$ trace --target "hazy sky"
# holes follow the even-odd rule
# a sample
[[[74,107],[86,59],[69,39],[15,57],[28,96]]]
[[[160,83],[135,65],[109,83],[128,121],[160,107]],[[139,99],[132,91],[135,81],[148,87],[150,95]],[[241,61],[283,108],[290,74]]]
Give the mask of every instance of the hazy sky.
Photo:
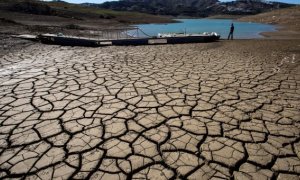
[[[106,1],[118,1],[116,0],[64,0],[71,3],[82,3],[86,2],[95,3],[102,3]],[[287,2],[287,3],[300,4],[300,0],[272,0],[274,1]],[[223,1],[233,1],[231,0],[220,0]]]

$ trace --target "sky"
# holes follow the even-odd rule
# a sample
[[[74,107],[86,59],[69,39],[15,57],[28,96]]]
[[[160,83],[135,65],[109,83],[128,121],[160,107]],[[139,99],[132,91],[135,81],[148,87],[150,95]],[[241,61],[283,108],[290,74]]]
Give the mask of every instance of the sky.
[[[64,1],[72,3],[83,3],[87,2],[92,3],[98,3],[98,4],[108,1],[118,1],[116,0],[64,0]],[[300,4],[300,0],[270,0],[273,1],[277,1],[289,3],[296,4]],[[231,0],[219,0],[222,1],[233,1]]]

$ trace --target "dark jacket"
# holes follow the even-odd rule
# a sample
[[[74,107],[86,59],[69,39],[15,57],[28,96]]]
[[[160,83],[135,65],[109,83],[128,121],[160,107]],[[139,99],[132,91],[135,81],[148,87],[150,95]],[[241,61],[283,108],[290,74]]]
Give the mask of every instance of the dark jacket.
[[[233,33],[234,31],[234,26],[232,25],[230,29],[230,32]]]

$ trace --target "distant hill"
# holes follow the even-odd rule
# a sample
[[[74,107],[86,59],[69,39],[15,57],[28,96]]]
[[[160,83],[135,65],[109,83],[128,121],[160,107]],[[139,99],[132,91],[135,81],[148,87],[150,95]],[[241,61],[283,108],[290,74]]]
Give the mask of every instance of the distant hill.
[[[11,12],[24,14],[24,17],[28,15],[35,17],[42,15],[43,16],[47,16],[60,17],[68,19],[74,19],[82,21],[98,20],[107,22],[111,24],[127,24],[146,23],[151,22],[155,23],[170,22],[174,22],[170,18],[158,16],[136,12],[131,12],[115,11],[107,9],[100,8],[96,5],[92,5],[88,7],[76,4],[68,3],[60,0],[56,0],[49,2],[37,0],[0,0],[0,18],[5,17],[7,20],[7,14]],[[16,19],[13,16],[12,19]]]
[[[256,0],[240,0],[229,2],[221,2],[217,0],[121,0],[119,1],[106,2],[102,4],[97,4],[85,3],[81,5],[121,11],[133,11],[146,13],[153,14],[163,15],[184,16],[207,17],[207,16],[224,14],[235,15],[251,15],[269,11],[275,9],[286,8],[294,5],[284,3],[276,2],[271,2]]]
[[[58,1],[53,2],[53,1],[25,0],[0,0],[0,36],[3,34],[32,34],[55,33],[53,34],[62,33],[68,35],[84,37],[91,37],[96,35],[95,32],[105,29],[114,29],[130,28],[129,25],[134,24],[157,23],[166,23],[175,22],[169,17],[159,16],[136,12],[119,11],[90,7]]]

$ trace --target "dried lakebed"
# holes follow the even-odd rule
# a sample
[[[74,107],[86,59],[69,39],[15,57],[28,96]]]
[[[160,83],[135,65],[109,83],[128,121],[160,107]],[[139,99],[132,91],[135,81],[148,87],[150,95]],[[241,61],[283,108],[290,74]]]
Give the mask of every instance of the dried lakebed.
[[[85,48],[52,46],[33,44],[18,51],[7,54],[0,58],[0,178],[51,179],[59,178],[64,179],[176,179],[208,179],[215,178],[228,179],[232,178],[239,179],[299,179],[300,171],[300,119],[299,108],[300,92],[299,88],[300,82],[299,41],[286,41],[264,40],[262,41],[237,41],[202,44],[126,47]]]

